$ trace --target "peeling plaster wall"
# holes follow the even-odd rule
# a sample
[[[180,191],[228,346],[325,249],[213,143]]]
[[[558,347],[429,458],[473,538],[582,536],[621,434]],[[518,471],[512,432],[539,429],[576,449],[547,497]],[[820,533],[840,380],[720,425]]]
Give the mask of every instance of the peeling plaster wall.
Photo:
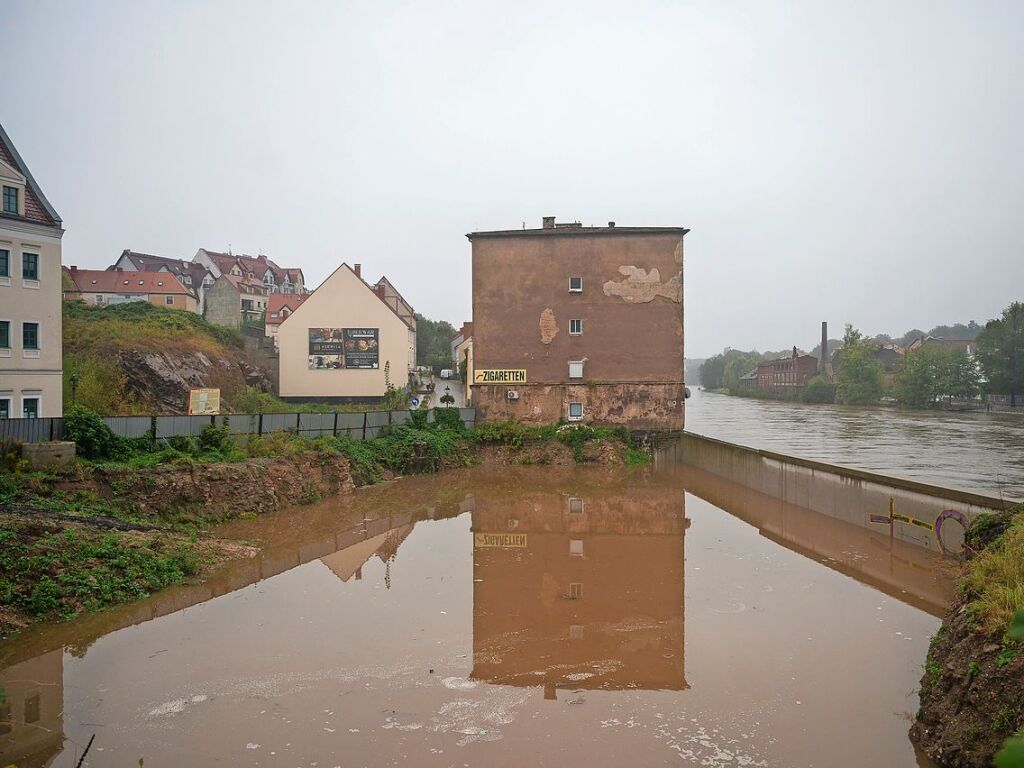
[[[473,387],[473,405],[477,410],[477,421],[501,421],[513,419],[526,424],[548,424],[567,418],[568,405],[571,401],[584,403],[584,423],[625,426],[631,429],[680,430],[684,427],[684,386],[680,384],[625,384],[601,384],[590,386],[582,384],[548,385],[478,385]],[[510,389],[519,395],[518,400],[508,400],[507,393]]]

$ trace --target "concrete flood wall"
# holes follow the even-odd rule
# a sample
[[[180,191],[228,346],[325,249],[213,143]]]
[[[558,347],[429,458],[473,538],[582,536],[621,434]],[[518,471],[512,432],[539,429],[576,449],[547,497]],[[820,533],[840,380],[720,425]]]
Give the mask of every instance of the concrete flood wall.
[[[659,448],[655,461],[690,465],[793,505],[846,521],[937,552],[959,553],[963,548],[965,529],[976,514],[1012,508],[1016,502],[905,479],[883,475],[742,446],[687,432],[676,443]]]

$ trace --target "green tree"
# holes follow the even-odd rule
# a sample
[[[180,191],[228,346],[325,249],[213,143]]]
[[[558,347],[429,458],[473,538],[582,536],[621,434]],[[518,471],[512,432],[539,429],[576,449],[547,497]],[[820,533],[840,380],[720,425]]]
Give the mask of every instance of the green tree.
[[[824,376],[819,375],[810,379],[800,393],[800,401],[806,403],[833,403],[835,400],[836,390],[835,385],[828,381]]]
[[[416,329],[417,351],[416,355],[417,365],[429,366],[436,373],[442,369],[454,367],[452,356],[451,341],[455,334],[455,328],[447,321],[434,321],[417,313],[416,317],[417,323]]]
[[[914,408],[923,408],[933,406],[938,396],[943,393],[949,365],[948,361],[949,355],[943,348],[933,345],[925,345],[905,355],[895,376],[894,395],[900,404]]]
[[[1001,318],[989,321],[976,340],[980,364],[988,383],[987,391],[997,394],[1006,394],[1010,396],[1012,405],[1016,405],[1020,398],[1024,393],[1024,303],[1014,302],[1003,311]]]
[[[836,379],[836,384],[839,402],[849,405],[868,405],[877,403],[882,396],[884,380],[884,369],[882,363],[875,357],[872,343],[865,340],[860,332],[853,328],[852,324],[846,324],[839,369]]]
[[[946,362],[947,367],[943,389],[943,393],[952,398],[973,398],[980,391],[980,371],[976,360],[969,355],[965,348],[955,348],[949,351]]]

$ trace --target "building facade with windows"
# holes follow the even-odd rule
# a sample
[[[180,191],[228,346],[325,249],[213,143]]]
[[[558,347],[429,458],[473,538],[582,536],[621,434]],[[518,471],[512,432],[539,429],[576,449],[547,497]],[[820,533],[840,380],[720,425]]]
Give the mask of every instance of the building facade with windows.
[[[547,216],[540,229],[477,232],[467,235],[472,245],[473,323],[473,371],[471,397],[479,419],[487,421],[515,420],[535,424],[565,421],[626,426],[632,429],[673,430],[684,428],[683,302],[682,297],[683,239],[688,230],[680,227],[599,227],[557,223]]]
[[[2,188],[2,208],[0,212],[0,418],[61,416],[62,408],[61,238],[64,232],[61,219],[44,195],[4,129],[0,124],[0,184]]]
[[[756,381],[758,389],[778,392],[801,391],[810,379],[817,375],[819,368],[819,361],[817,357],[799,353],[794,346],[790,356],[761,362],[756,369]]]
[[[213,284],[215,277],[211,271],[201,263],[143,253],[125,249],[115,263],[107,269],[114,270],[152,272],[166,272],[172,274],[196,299],[197,313],[203,314],[205,306],[205,290]]]
[[[65,299],[80,300],[90,305],[108,305],[132,302],[145,302],[169,308],[197,312],[197,300],[194,294],[170,272],[124,271],[120,268],[104,270],[83,270],[73,265],[65,271],[70,284],[64,292]]]
[[[238,279],[259,281],[265,287],[266,293],[307,294],[302,269],[281,267],[262,254],[255,257],[242,254],[223,253],[200,248],[193,258],[193,262],[200,264],[210,271],[215,279],[223,275],[230,275]]]

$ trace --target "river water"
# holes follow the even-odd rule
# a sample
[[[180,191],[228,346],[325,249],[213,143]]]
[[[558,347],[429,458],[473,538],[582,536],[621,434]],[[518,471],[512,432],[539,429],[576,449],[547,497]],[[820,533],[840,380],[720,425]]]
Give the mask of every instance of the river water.
[[[611,766],[640,765],[760,766],[926,766],[906,737],[926,650],[952,589],[947,565],[937,556],[857,526],[790,506],[686,467],[473,469],[417,478],[224,527],[222,534],[261,543],[259,556],[232,564],[203,584],[169,589],[145,601],[60,624],[34,627],[0,646],[0,713],[15,724],[0,736],[0,765],[74,767],[90,737],[96,735],[84,766],[146,766]]]
[[[756,448],[878,472],[1005,498],[1024,499],[1024,414],[967,412],[908,411],[891,408],[857,408],[834,405],[815,405],[734,397],[694,389],[686,404],[686,427],[688,431]]]

